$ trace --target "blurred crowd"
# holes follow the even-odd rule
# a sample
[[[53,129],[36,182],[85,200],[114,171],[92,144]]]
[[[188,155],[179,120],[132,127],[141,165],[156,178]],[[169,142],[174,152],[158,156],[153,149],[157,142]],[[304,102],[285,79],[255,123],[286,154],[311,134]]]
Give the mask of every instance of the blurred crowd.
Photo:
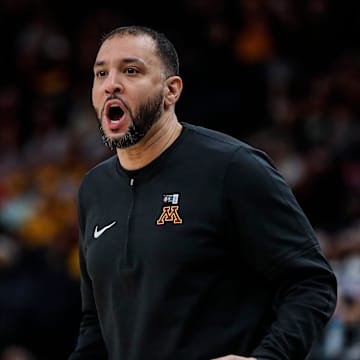
[[[102,145],[90,99],[93,61],[101,34],[118,25],[140,24],[152,26],[167,34],[179,51],[184,88],[177,112],[180,120],[221,130],[267,151],[291,186],[298,200],[317,232],[321,246],[334,267],[339,281],[339,300],[337,309],[322,338],[315,344],[309,360],[360,360],[360,48],[358,42],[360,31],[360,2],[332,0],[204,0],[117,2],[76,4],[67,0],[54,3],[43,0],[0,0],[1,79],[0,86],[0,360],[65,360],[75,343],[80,316],[79,267],[77,256],[77,220],[76,195],[81,178],[89,168],[112,153]]]

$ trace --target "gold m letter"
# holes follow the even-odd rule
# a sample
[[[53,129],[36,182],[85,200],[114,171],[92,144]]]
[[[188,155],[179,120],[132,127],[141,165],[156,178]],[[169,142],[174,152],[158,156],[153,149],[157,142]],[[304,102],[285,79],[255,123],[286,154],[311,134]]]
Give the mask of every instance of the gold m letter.
[[[178,213],[179,206],[164,206],[161,214],[157,221],[157,225],[164,225],[166,221],[167,222],[171,222],[174,224],[181,224],[182,220]]]

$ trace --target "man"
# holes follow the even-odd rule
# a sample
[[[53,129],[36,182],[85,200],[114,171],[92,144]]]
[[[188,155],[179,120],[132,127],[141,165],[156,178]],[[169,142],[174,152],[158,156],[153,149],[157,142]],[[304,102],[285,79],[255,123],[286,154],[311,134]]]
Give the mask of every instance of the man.
[[[176,50],[164,35],[146,27],[130,26],[115,29],[104,37],[95,59],[92,98],[104,143],[116,151],[116,155],[103,162],[87,173],[79,190],[79,202],[81,287],[83,314],[78,342],[69,359],[151,360],[270,359],[304,359],[333,313],[336,301],[336,278],[320,248],[310,225],[287,185],[266,154],[230,136],[179,121],[174,110],[183,88]]]

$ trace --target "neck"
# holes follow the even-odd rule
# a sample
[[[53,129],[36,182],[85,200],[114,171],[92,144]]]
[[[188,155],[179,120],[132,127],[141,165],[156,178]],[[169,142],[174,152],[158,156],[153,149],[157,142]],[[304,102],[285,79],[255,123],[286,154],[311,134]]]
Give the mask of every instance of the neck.
[[[128,170],[135,170],[145,166],[154,160],[172,144],[177,139],[181,132],[182,126],[178,121],[176,116],[173,112],[169,117],[159,119],[148,132],[143,139],[140,140],[137,144],[125,149],[117,149],[117,154],[122,167]]]

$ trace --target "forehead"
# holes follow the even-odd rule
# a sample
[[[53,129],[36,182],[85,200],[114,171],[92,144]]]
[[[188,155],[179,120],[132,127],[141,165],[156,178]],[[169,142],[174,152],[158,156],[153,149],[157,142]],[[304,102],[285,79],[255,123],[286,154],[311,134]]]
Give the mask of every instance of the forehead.
[[[96,58],[96,63],[110,63],[114,61],[121,61],[127,58],[133,58],[138,59],[144,63],[149,65],[154,64],[159,64],[159,59],[156,53],[156,48],[154,40],[148,36],[144,35],[115,35],[104,42],[99,49]]]

